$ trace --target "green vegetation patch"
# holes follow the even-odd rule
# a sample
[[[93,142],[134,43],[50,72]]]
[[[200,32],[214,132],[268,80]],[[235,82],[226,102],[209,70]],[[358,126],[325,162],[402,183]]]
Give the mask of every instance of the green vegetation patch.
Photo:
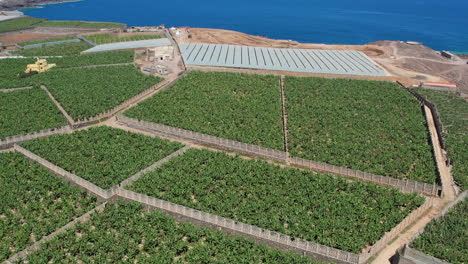
[[[146,174],[127,188],[137,192],[260,227],[355,253],[360,253],[361,249],[378,241],[384,234],[398,224],[413,210],[423,203],[424,199],[419,196],[400,193],[395,189],[358,181],[351,182],[347,179],[290,168],[283,168],[258,160],[245,160],[219,152],[191,149],[183,155],[168,162],[153,172]]]
[[[400,88],[396,83],[341,79],[303,78],[287,77],[285,81],[286,102],[288,117],[288,138],[290,153],[294,156],[346,167],[371,173],[403,179],[410,179],[423,182],[434,183],[437,179],[437,172],[425,118],[421,108],[416,99],[409,93]]]
[[[443,135],[448,153],[452,164],[453,165],[452,172],[456,182],[465,190],[468,188],[468,132],[468,103],[461,97],[455,94],[444,92],[434,91],[423,89],[418,89],[417,92],[425,97],[434,104],[435,104],[439,113],[444,128]]]
[[[73,36],[62,36],[60,37],[50,38],[37,40],[29,41],[18,43],[18,45],[23,46],[38,44],[40,44],[54,42],[66,40],[77,39]]]
[[[54,70],[63,68],[78,67],[94,65],[118,64],[123,63],[133,63],[134,51],[132,50],[125,50],[123,51],[115,51],[87,54],[71,56],[67,56],[62,58],[48,58],[48,62],[57,64],[57,67],[52,69]]]
[[[436,257],[454,264],[464,264],[468,259],[468,252],[467,248],[468,242],[468,201],[465,200],[456,205],[447,215],[438,219],[434,220],[425,227],[425,231],[413,242],[412,247],[432,256]]]
[[[282,116],[281,97],[278,77],[271,76],[216,72],[191,72],[169,89],[159,93],[125,113],[127,116],[203,133],[229,139],[276,149],[283,150]]]
[[[98,127],[87,130],[78,131],[70,134],[57,135],[25,143],[24,147],[60,167],[97,185],[102,188],[107,189],[119,183],[182,147],[180,143],[174,143],[157,138],[153,138],[141,135],[107,127]]]
[[[85,22],[82,24],[80,24],[80,27],[87,28],[125,28],[125,24],[120,23],[108,22]]]
[[[79,224],[71,230],[59,235],[27,258],[27,263],[59,263],[65,259],[71,263],[211,263],[320,263],[299,255],[269,248],[265,245],[259,245],[248,239],[226,235],[210,228],[201,228],[189,223],[176,223],[173,218],[155,210],[149,213],[145,213],[140,205],[135,203],[127,204],[119,203],[118,205],[108,204],[103,212],[93,214],[88,222]]]
[[[60,127],[67,125],[67,121],[58,109],[43,90],[36,88],[32,89],[14,91],[5,93],[0,91],[0,140],[10,136],[18,135],[50,128]]]
[[[45,84],[49,90],[71,116],[75,119],[80,119],[95,116],[106,111],[108,111],[141,92],[162,81],[162,79],[157,77],[146,75],[137,70],[133,65],[123,65],[119,66],[106,66],[90,68],[84,68],[66,69],[58,71],[51,71],[41,74],[41,83]]]
[[[127,50],[123,51],[114,51],[80,55],[66,56],[59,58],[58,57],[52,58],[47,58],[47,62],[57,64],[57,66],[51,69],[54,71],[64,68],[88,66],[93,65],[104,65],[109,64],[132,63],[133,61],[134,54],[133,50]],[[40,85],[41,83],[40,75],[26,78],[19,78],[17,74],[24,71],[28,64],[34,63],[36,59],[30,58],[20,58],[18,59],[6,59],[0,60],[0,89]]]
[[[79,55],[83,51],[88,49],[92,47],[92,46],[82,41],[78,42],[65,43],[49,46],[44,46],[35,48],[19,50],[11,53],[19,55],[30,57],[39,56],[58,56]]]
[[[35,62],[35,59],[31,58],[22,58],[20,59],[0,59],[0,89],[13,88],[20,87],[33,86],[36,82],[36,77],[38,76],[34,76],[27,78],[20,78],[16,75],[26,69],[27,65]]]
[[[26,248],[43,237],[50,234],[74,219],[82,215],[96,206],[96,199],[92,197],[75,187],[71,186],[63,180],[51,174],[41,166],[28,160],[19,153],[0,153],[0,261],[1,263],[16,253]]]
[[[44,21],[37,26],[48,27],[77,27],[84,23],[81,21],[62,21],[56,20],[58,21]]]
[[[112,35],[113,34],[104,33],[106,34],[102,34],[86,35],[85,38],[86,38],[94,43],[98,45],[103,44],[119,42],[132,41],[143,40],[154,39],[158,39],[162,37],[161,35],[146,35],[136,34],[124,36]]]
[[[31,27],[34,26],[42,21],[44,21],[44,19],[40,19],[31,17],[21,17],[19,18],[0,22],[0,32],[6,32],[10,31],[26,29]]]

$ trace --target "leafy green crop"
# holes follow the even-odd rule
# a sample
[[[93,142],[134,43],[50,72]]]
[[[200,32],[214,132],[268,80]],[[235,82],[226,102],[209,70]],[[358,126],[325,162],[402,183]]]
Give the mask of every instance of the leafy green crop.
[[[98,22],[76,21],[63,21],[57,20],[55,21],[45,21],[37,25],[37,26],[48,27],[73,27],[94,28],[121,28],[125,27],[125,25],[120,23],[106,22]]]
[[[24,147],[60,167],[83,178],[92,182],[104,189],[110,188],[150,165],[182,147],[180,143],[173,143],[162,139],[149,137],[141,135],[107,127],[97,127],[87,130],[79,131],[69,134],[57,135],[24,143]]]
[[[452,172],[455,180],[464,190],[468,188],[468,132],[468,103],[462,98],[457,95],[450,93],[422,89],[418,89],[417,92],[422,95],[435,104],[442,120],[444,131],[443,135],[446,145],[447,150],[453,166]]]
[[[393,83],[385,82],[340,79],[306,78],[287,77],[285,83],[286,101],[288,117],[288,138],[290,151],[293,156],[324,162],[376,174],[403,179],[410,179],[423,182],[434,183],[437,179],[437,173],[425,119],[422,111],[416,99]]]
[[[123,51],[116,51],[96,53],[79,55],[71,56],[66,56],[62,58],[49,58],[48,62],[57,64],[57,67],[52,69],[54,70],[63,68],[76,67],[95,65],[115,64],[124,63],[133,63],[134,51],[132,50],[125,50]]]
[[[133,58],[134,52],[131,50],[126,50],[124,51],[116,51],[79,55],[65,56],[61,58],[47,58],[47,62],[57,64],[57,66],[51,69],[54,71],[64,68],[77,67],[93,65],[118,64],[119,63],[129,63],[133,62]],[[36,59],[30,58],[21,58],[17,59],[6,59],[0,60],[0,88],[11,88],[38,85],[42,83],[38,78],[38,76],[33,76],[26,78],[21,78],[17,77],[17,74],[24,71],[28,64],[34,63]]]
[[[40,82],[44,84],[70,115],[75,119],[80,119],[95,116],[106,111],[108,111],[141,92],[162,81],[162,78],[146,75],[140,72],[132,65],[123,65],[119,66],[110,66],[90,68],[68,69],[51,71],[40,74]]]
[[[181,128],[243,142],[283,150],[282,115],[279,77],[269,76],[214,72],[191,72],[169,89],[157,94],[150,99],[145,101],[134,108],[126,112],[127,116]]]
[[[258,160],[246,160],[229,156],[221,152],[190,149],[182,156],[171,160],[153,172],[146,174],[127,188],[137,192],[260,227],[276,231],[329,246],[356,253],[366,246],[374,243],[388,231],[403,220],[412,210],[421,205],[424,199],[416,196],[400,193],[395,189],[358,181],[351,182],[347,179],[290,168],[283,168]]]
[[[425,253],[449,262],[455,264],[464,264],[468,259],[468,252],[467,248],[468,242],[468,201],[464,201],[456,205],[448,214],[443,217],[433,221],[425,227],[425,231],[413,242],[412,246]]]
[[[0,139],[3,139],[7,137],[41,130],[51,128],[59,127],[67,125],[67,121],[62,114],[49,98],[43,90],[36,88],[28,90],[20,90],[6,93],[0,92]]]
[[[44,21],[44,19],[40,19],[31,17],[22,17],[15,19],[11,20],[3,21],[0,22],[0,32],[5,32],[9,31],[18,30],[29,28],[36,25],[42,21]]]
[[[0,89],[20,87],[31,86],[37,83],[36,81],[37,75],[32,76],[27,78],[21,78],[17,77],[17,74],[24,71],[28,64],[34,63],[35,60],[32,58],[23,58],[19,59],[0,59]]]
[[[98,45],[103,44],[118,42],[133,41],[139,40],[158,39],[162,37],[161,35],[144,35],[138,34],[123,36],[119,36],[106,33],[102,34],[98,34],[88,35],[84,36],[89,40]]]
[[[45,21],[39,24],[38,26],[47,27],[77,27],[84,22],[80,21],[64,21],[60,20],[52,21],[47,20],[49,21]]]
[[[18,43],[18,45],[23,46],[31,45],[35,44],[39,44],[53,42],[67,40],[75,39],[75,37],[73,36],[63,36],[59,37],[49,38],[45,39],[35,40],[23,42]]]
[[[57,263],[62,262],[66,259],[66,263],[199,263],[279,263],[320,263],[293,253],[289,253],[269,248],[265,245],[259,245],[248,239],[225,235],[221,232],[208,228],[197,227],[192,224],[175,222],[173,218],[155,210],[149,213],[143,211],[141,205],[133,203],[127,204],[119,203],[118,205],[108,204],[103,212],[93,214],[88,222],[78,224],[76,227],[59,236],[46,244],[38,251],[29,256],[27,260],[30,263]]]
[[[49,46],[44,46],[36,48],[26,49],[16,51],[11,53],[19,55],[30,57],[39,56],[58,56],[79,55],[83,51],[91,48],[91,45],[82,41],[79,42],[65,43]]]
[[[92,209],[96,204],[95,198],[88,196],[77,188],[71,186],[63,180],[47,172],[47,170],[35,163],[29,161],[18,153],[10,152],[0,154],[0,263],[22,250],[79,216]]]

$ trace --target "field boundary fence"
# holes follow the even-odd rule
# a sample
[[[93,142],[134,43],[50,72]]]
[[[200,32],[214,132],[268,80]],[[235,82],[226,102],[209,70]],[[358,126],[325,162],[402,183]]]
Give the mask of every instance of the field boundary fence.
[[[76,37],[81,40],[85,42],[94,47],[95,46],[97,46],[97,44],[96,44],[82,35],[78,34],[77,33]]]
[[[117,122],[121,123],[130,127],[159,134],[165,136],[187,140],[201,144],[211,146],[229,151],[239,152],[244,154],[251,155],[272,160],[287,163],[299,167],[307,168],[316,171],[320,171],[344,176],[358,179],[383,185],[391,186],[408,193],[412,192],[416,192],[432,196],[438,196],[441,190],[441,187],[433,184],[423,183],[411,180],[404,180],[385,176],[377,175],[319,162],[300,158],[288,158],[286,152],[271,149],[221,138],[178,128],[141,120],[131,118],[121,115],[117,115]]]
[[[55,105],[66,119],[69,125],[69,126],[73,126],[74,121],[72,117],[68,114],[62,106],[53,96],[47,88],[46,86],[42,85],[41,84],[40,88],[47,93],[47,94],[50,99]]]
[[[107,191],[88,181],[57,166],[39,156],[20,146],[15,143],[14,149],[29,159],[38,163],[54,174],[60,177],[69,182],[78,186],[101,199],[106,200],[112,196],[111,192]]]
[[[464,201],[467,197],[468,193],[468,191],[465,191],[460,194],[459,194],[457,198],[446,205],[443,209],[443,210],[438,213],[431,221],[434,221],[444,216],[454,207],[459,203]],[[416,233],[408,243],[408,246],[410,246],[412,242],[420,236],[425,231],[425,227],[423,227]]]
[[[107,119],[130,106],[139,102],[146,97],[150,96],[154,93],[158,91],[162,91],[172,87],[176,81],[185,76],[187,72],[182,73],[184,74],[179,75],[176,79],[172,80],[168,80],[166,79],[155,85],[143,91],[108,111],[102,113],[96,116],[75,121],[74,120],[73,127],[76,128],[81,127]]]
[[[398,82],[397,82],[399,85],[411,94],[422,104],[428,107],[431,111],[435,124],[439,140],[439,144],[445,151],[446,147],[445,142],[443,138],[443,127],[441,123],[439,114],[437,109],[436,106],[415,91],[406,87],[402,83]]]
[[[76,120],[73,124],[73,127],[76,128],[82,127],[93,123],[98,122],[111,117],[117,113],[123,110],[129,106],[139,101],[145,97],[148,96],[154,92],[161,89],[166,85],[171,84],[166,80],[165,80],[143,91],[108,111],[102,113],[96,116],[88,118]]]
[[[107,202],[104,202],[93,209],[89,211],[83,215],[75,219],[63,226],[56,230],[52,233],[48,235],[43,237],[32,245],[21,251],[15,254],[1,264],[12,264],[24,259],[30,254],[36,251],[44,244],[50,241],[58,235],[72,228],[79,222],[84,222],[90,219],[91,215],[98,211],[103,211],[106,206]]]
[[[251,225],[246,224],[226,218],[215,215],[180,205],[124,189],[119,189],[117,193],[118,197],[128,201],[138,202],[151,208],[155,208],[167,212],[172,215],[178,215],[193,221],[194,220],[212,226],[219,227],[225,230],[234,232],[246,236],[250,237],[286,248],[298,251],[308,255],[317,257],[322,259],[339,263],[359,263],[359,256],[356,254],[329,247],[301,239],[293,238],[287,235],[273,231],[267,230]]]
[[[35,44],[28,45],[22,46],[22,49],[27,49],[38,48],[46,46],[50,46],[62,44],[67,43],[81,42],[80,41],[79,39],[70,39],[68,40],[63,40],[59,41],[47,42]]]
[[[134,201],[139,202],[148,207],[160,209],[172,215],[178,215],[195,223],[207,224],[211,226],[219,227],[225,230],[241,234],[280,248],[295,251],[324,260],[331,261],[338,263],[364,263],[384,247],[415,220],[422,216],[433,204],[433,198],[427,198],[426,203],[414,211],[389,232],[388,232],[366,252],[359,255],[300,239],[290,237],[280,233],[241,223],[236,221],[193,209],[180,205],[124,189],[123,187],[138,179],[145,173],[153,170],[172,159],[181,155],[190,148],[189,144],[183,147],[139,172],[117,185],[108,190],[103,189],[90,182],[70,173],[20,146],[15,144],[14,149],[31,160],[35,161],[56,175],[85,190],[89,193],[103,200],[122,198],[128,201]]]
[[[27,86],[25,87],[9,88],[4,88],[0,89],[0,92],[8,93],[9,92],[14,92],[20,90],[26,90],[35,88],[32,86]]]
[[[427,225],[417,231],[417,232],[405,246],[403,250],[400,251],[400,258],[404,260],[417,260],[422,263],[441,264],[447,264],[449,263],[434,257],[426,254],[422,252],[417,249],[411,247],[412,242],[418,238],[422,234],[423,234]],[[454,207],[459,203],[464,201],[468,195],[468,191],[465,191],[459,194],[457,198],[446,205],[431,221],[432,222],[444,216]]]
[[[73,184],[86,191],[92,195],[97,196],[99,199],[106,200],[110,199],[112,196],[116,195],[118,189],[123,187],[137,180],[144,174],[152,171],[159,167],[170,160],[176,157],[181,155],[191,147],[189,146],[185,146],[180,149],[157,161],[148,167],[140,171],[118,184],[106,190],[96,185],[91,182],[65,170],[28,150],[16,144],[14,146],[14,150],[20,153],[29,159],[38,163],[45,168],[54,174]]]
[[[426,198],[426,202],[421,206],[412,212],[401,222],[384,235],[381,239],[372,245],[372,247],[365,252],[360,254],[359,259],[359,263],[365,263],[373,256],[387,246],[387,244],[393,240],[404,230],[412,224],[415,220],[420,218],[427,213],[429,209],[433,206],[435,198],[431,197],[430,198]]]
[[[67,126],[63,126],[65,127],[54,128],[33,132],[26,134],[19,135],[8,137],[3,140],[4,141],[0,140],[0,149],[4,149],[12,147],[15,144],[35,139],[49,136],[59,134],[71,133],[72,129]]]

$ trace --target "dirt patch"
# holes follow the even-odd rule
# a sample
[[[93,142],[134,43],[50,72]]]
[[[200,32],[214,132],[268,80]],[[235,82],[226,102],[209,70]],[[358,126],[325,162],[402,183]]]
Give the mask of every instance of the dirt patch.
[[[180,44],[197,43],[219,44],[242,45],[263,47],[282,48],[320,49],[335,50],[355,50],[364,52],[369,56],[381,56],[388,53],[387,48],[373,45],[334,45],[320,44],[302,43],[295,41],[270,39],[265,37],[249,35],[244,33],[229,30],[202,28],[191,28],[186,27],[177,29],[181,31],[181,36],[174,39]]]

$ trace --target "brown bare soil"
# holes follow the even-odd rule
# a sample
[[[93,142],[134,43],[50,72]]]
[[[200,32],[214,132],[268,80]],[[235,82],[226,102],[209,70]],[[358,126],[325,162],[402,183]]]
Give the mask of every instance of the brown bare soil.
[[[179,44],[196,43],[223,44],[256,46],[261,47],[286,48],[317,49],[342,50],[356,50],[364,52],[366,55],[374,57],[385,56],[383,55],[388,54],[392,51],[384,47],[373,45],[336,45],[318,44],[302,43],[295,41],[268,39],[264,37],[250,35],[243,33],[229,30],[202,28],[186,28],[179,28],[182,33],[179,38],[175,37],[175,39]],[[192,37],[189,38],[189,33]]]

